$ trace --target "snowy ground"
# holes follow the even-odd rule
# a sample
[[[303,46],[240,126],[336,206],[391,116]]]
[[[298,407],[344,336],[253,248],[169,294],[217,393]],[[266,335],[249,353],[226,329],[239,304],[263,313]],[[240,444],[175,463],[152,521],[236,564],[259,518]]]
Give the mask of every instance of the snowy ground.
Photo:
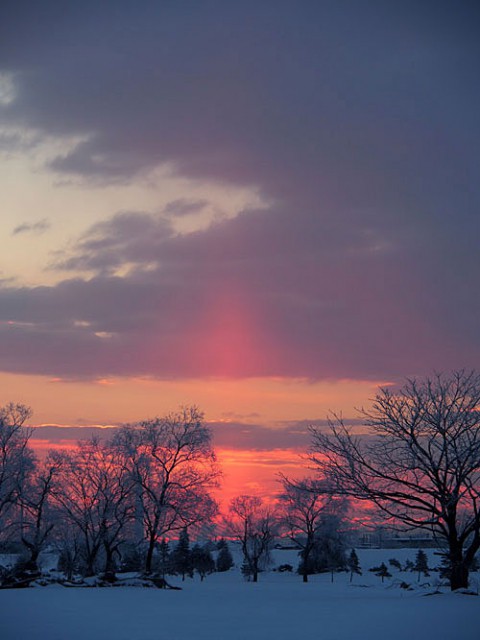
[[[336,575],[333,585],[328,575],[315,576],[309,584],[303,584],[297,575],[271,572],[263,573],[258,584],[244,582],[237,571],[209,576],[202,584],[199,580],[172,580],[184,588],[181,592],[137,588],[77,589],[54,586],[42,588],[0,591],[0,640],[226,640],[294,640],[298,639],[341,640],[478,640],[480,636],[480,597],[446,592],[434,595],[426,595],[436,590],[436,577],[430,580],[430,585],[419,586],[413,574],[395,574],[382,585],[380,579],[366,571],[351,584],[347,574]],[[364,569],[393,557],[401,559],[414,557],[415,551],[359,550],[359,557]],[[293,561],[295,556],[290,552],[276,552],[275,564]],[[415,586],[414,591],[405,591],[397,586],[405,577]]]

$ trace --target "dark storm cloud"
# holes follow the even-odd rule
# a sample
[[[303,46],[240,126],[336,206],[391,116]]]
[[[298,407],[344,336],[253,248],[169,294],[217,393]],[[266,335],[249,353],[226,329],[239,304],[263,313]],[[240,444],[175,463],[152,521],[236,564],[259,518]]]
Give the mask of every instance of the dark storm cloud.
[[[71,375],[142,373],[163,376],[221,374],[209,351],[208,337],[216,327],[210,313],[222,296],[248,308],[255,329],[250,357],[238,360],[234,375],[296,375],[312,377],[381,377],[478,364],[480,354],[478,285],[480,270],[479,233],[480,167],[478,5],[462,3],[307,2],[207,3],[79,3],[59,13],[57,3],[5,3],[0,17],[3,66],[15,80],[17,100],[1,108],[5,124],[28,126],[45,135],[81,136],[82,140],[70,153],[52,160],[50,169],[103,181],[127,180],[167,161],[182,175],[257,187],[273,204],[268,211],[248,211],[191,235],[176,236],[162,216],[124,212],[93,227],[68,254],[57,257],[57,267],[95,271],[89,283],[72,280],[50,288],[0,290],[0,319],[18,323],[1,325],[0,363],[3,368]],[[125,263],[136,267],[123,281],[111,275]],[[175,216],[192,210],[187,203],[175,204]],[[238,337],[238,327],[226,326],[226,339]],[[75,320],[89,320],[88,328]]]

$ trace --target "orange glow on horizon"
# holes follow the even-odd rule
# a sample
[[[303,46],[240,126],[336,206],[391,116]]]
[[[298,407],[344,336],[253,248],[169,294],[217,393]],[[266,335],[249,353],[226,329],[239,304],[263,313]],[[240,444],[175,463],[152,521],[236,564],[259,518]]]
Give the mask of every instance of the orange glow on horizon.
[[[302,460],[299,451],[292,449],[251,450],[219,449],[216,454],[223,471],[223,480],[221,488],[217,493],[217,498],[223,507],[227,507],[231,499],[237,495],[256,495],[265,499],[269,502],[273,500],[281,489],[279,482],[279,472],[293,478],[297,478],[311,474],[306,461]]]
[[[196,405],[203,410],[208,421],[227,420],[275,426],[286,421],[324,419],[331,410],[342,412],[345,417],[355,416],[355,407],[367,406],[383,381],[341,380],[336,381],[328,380],[314,381],[298,378],[261,377],[251,378],[219,378],[164,380],[149,378],[111,378],[108,385],[86,380],[60,380],[52,381],[51,377],[0,373],[1,406],[9,401],[21,402],[33,408],[33,424],[67,424],[71,426],[111,425],[137,421],[175,411],[182,405]]]
[[[293,449],[251,450],[223,449],[217,447],[216,452],[218,461],[223,473],[220,487],[213,492],[223,511],[227,509],[230,501],[234,496],[245,494],[262,496],[267,502],[273,501],[276,494],[280,491],[279,476],[280,472],[293,478],[297,478],[311,473],[307,467],[307,463],[301,459],[299,452]],[[73,451],[77,445],[75,440],[61,439],[55,442],[46,439],[36,438],[34,433],[29,442],[35,453],[41,458],[45,457],[50,450]]]
[[[275,430],[279,432],[290,422],[302,421],[310,422],[325,418],[331,408],[342,413],[346,417],[354,415],[354,407],[368,404],[368,399],[375,394],[378,383],[370,381],[312,381],[303,379],[264,377],[236,379],[228,378],[192,379],[163,381],[150,378],[112,378],[108,385],[87,381],[53,381],[45,376],[15,375],[0,373],[1,405],[11,400],[29,405],[33,410],[32,425],[86,427],[110,427],[166,414],[177,410],[180,405],[196,405],[205,412],[206,422],[222,422],[226,424],[257,425],[270,428],[272,448],[267,450],[255,449],[255,428],[250,443],[243,448],[235,448],[235,429],[230,432],[229,440],[234,446],[215,447],[224,475],[222,486],[215,494],[224,507],[233,496],[245,493],[271,497],[279,491],[278,472],[294,477],[308,474],[307,463],[300,458],[299,451],[275,447]],[[76,444],[74,440],[61,438],[58,434],[56,443],[32,438],[31,443],[41,457],[51,448],[69,449]],[[234,315],[235,306],[229,310]],[[233,323],[229,330],[236,330]]]
[[[293,480],[315,475],[315,470],[297,449],[276,449],[264,450],[216,448],[217,459],[223,474],[218,488],[212,490],[212,494],[219,504],[220,518],[228,513],[229,504],[232,498],[241,495],[252,495],[261,497],[265,504],[274,507],[282,487],[280,483],[280,472]],[[373,503],[366,501],[354,500],[350,514],[350,521],[358,526],[373,527],[379,524]],[[45,439],[35,438],[33,434],[29,444],[40,459],[44,459],[51,449],[67,452],[75,449],[77,441],[64,439],[55,442]]]

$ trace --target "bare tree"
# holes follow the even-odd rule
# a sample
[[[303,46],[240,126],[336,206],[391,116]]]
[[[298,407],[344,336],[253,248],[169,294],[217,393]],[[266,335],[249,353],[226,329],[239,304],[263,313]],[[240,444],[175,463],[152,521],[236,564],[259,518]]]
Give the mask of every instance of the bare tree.
[[[480,546],[480,379],[477,373],[460,371],[448,376],[439,374],[421,381],[411,379],[396,393],[385,387],[375,396],[371,410],[360,412],[370,433],[365,436],[353,436],[338,416],[331,420],[331,434],[325,434],[313,427],[313,458],[322,476],[329,479],[341,494],[372,502],[388,517],[393,525],[430,530],[448,549],[452,590],[468,586],[469,569]]]
[[[128,526],[132,521],[134,513],[134,481],[127,469],[123,450],[115,444],[109,442],[103,443],[94,438],[88,441],[80,442],[76,451],[64,457],[60,466],[61,480],[55,495],[66,516],[82,533],[88,575],[95,574],[95,563],[102,548],[105,556],[104,575],[106,580],[113,581],[115,577],[115,555],[128,534]]]
[[[155,544],[169,533],[179,531],[186,527],[194,527],[212,519],[217,512],[217,506],[209,492],[216,484],[220,474],[211,441],[211,432],[204,423],[203,414],[195,407],[189,407],[168,416],[142,422],[138,425],[125,427],[116,437],[116,441],[127,453],[130,472],[136,483],[137,517],[142,518],[143,529],[148,543],[145,566],[146,573],[151,573]]]
[[[332,495],[327,485],[323,482],[308,477],[295,482],[282,475],[281,480],[284,490],[280,496],[280,504],[282,508],[281,518],[290,539],[296,543],[301,550],[302,561],[300,567],[300,572],[303,578],[303,582],[308,582],[309,564],[310,558],[317,542],[318,533],[322,523],[322,518],[332,504]]]
[[[52,506],[52,495],[54,491],[54,485],[59,469],[58,461],[50,457],[43,463],[37,465],[34,471],[30,474],[25,483],[19,499],[20,510],[22,515],[20,525],[21,541],[28,550],[30,555],[25,568],[33,571],[38,571],[38,558],[49,538],[55,525],[55,519]]]
[[[28,448],[28,441],[32,431],[24,426],[25,422],[31,415],[31,411],[26,405],[10,403],[0,408],[0,533],[4,533],[9,526],[16,524],[16,518],[10,513],[14,507],[18,507],[18,501],[27,477],[34,467],[34,455]]]
[[[276,522],[270,509],[264,507],[262,499],[256,496],[242,495],[232,499],[229,507],[230,515],[229,528],[232,536],[240,541],[244,558],[244,566],[254,582],[258,582],[258,572],[268,563],[270,549],[275,536]]]
[[[52,543],[59,555],[58,568],[65,573],[67,580],[72,580],[75,573],[80,573],[82,568],[83,554],[83,542],[82,544],[83,535],[79,528],[72,526],[72,523],[67,519],[60,517],[55,519],[55,526],[52,532]]]

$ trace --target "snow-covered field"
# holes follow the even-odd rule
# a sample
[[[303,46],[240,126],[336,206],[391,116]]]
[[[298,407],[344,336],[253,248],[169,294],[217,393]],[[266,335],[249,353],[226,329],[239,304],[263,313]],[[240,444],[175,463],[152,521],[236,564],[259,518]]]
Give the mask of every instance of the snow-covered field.
[[[480,636],[480,597],[462,594],[443,593],[430,595],[436,588],[437,574],[418,583],[414,574],[396,573],[382,585],[381,579],[366,571],[350,584],[348,574],[336,574],[333,585],[328,575],[314,576],[308,584],[303,584],[298,575],[274,572],[262,573],[258,584],[244,582],[236,569],[226,574],[214,574],[204,581],[171,579],[174,583],[184,588],[180,591],[134,588],[74,589],[57,586],[0,591],[0,640],[230,640],[294,640],[298,639],[343,640],[478,640]],[[358,554],[364,569],[393,557],[402,560],[415,557],[415,550],[360,550]],[[276,551],[275,565],[296,561],[293,552]],[[405,591],[398,586],[405,578],[415,587],[413,591]]]

